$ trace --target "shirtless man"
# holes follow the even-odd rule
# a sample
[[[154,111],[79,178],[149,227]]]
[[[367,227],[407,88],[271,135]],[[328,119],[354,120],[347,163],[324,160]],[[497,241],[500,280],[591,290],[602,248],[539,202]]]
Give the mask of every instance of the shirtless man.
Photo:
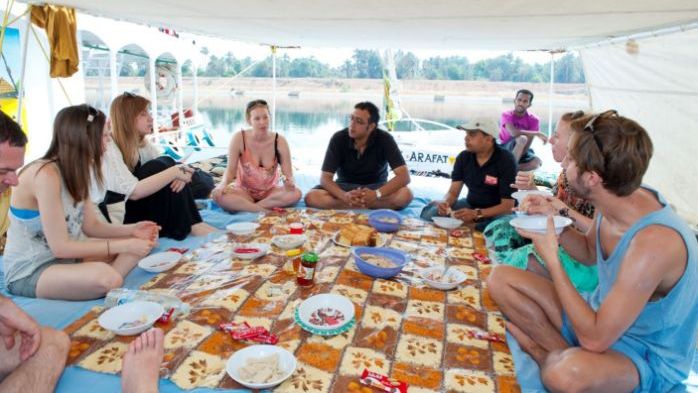
[[[561,267],[552,219],[548,220],[547,234],[542,235],[521,231],[522,235],[530,238],[549,269],[552,280],[508,266],[496,266],[487,282],[490,293],[508,319],[507,328],[520,345],[540,365],[542,382],[550,391],[633,391],[666,392],[688,376],[694,354],[698,321],[698,245],[692,231],[677,217],[668,204],[656,191],[640,186],[654,148],[645,130],[635,122],[610,111],[593,116],[586,116],[573,122],[574,133],[570,141],[567,157],[563,162],[571,188],[581,197],[593,203],[598,214],[586,235],[572,230],[564,230],[558,241],[577,261],[598,266],[599,286],[590,296],[582,296],[575,289]],[[534,198],[531,203],[546,203],[544,198]]]

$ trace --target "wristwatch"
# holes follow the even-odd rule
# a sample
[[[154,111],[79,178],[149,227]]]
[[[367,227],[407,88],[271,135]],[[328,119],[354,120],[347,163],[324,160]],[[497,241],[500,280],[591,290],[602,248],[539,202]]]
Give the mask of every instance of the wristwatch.
[[[568,207],[564,207],[560,209],[559,208],[558,213],[559,215],[565,217],[570,218],[569,211],[570,210]]]
[[[477,208],[475,210],[476,215],[475,222],[478,222],[484,218],[483,215],[482,210],[483,209]]]
[[[377,200],[381,199],[382,195],[382,194],[380,190],[381,189],[377,189],[375,190],[376,198]]]

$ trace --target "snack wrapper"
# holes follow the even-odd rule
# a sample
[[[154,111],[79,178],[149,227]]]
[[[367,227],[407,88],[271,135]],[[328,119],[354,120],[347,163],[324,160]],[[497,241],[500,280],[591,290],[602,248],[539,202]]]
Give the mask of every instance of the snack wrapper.
[[[504,336],[496,333],[490,332],[485,332],[474,330],[468,330],[467,335],[472,338],[494,342],[506,343],[506,340]]]
[[[489,264],[491,263],[491,259],[488,257],[480,253],[476,252],[472,254],[474,259],[484,264]]]
[[[276,335],[272,334],[264,327],[252,327],[247,322],[239,323],[229,322],[220,324],[219,328],[225,332],[231,334],[232,338],[236,340],[246,340],[253,341],[258,343],[275,345],[278,341],[278,337]]]
[[[364,369],[364,370],[360,378],[360,382],[365,385],[390,393],[407,393],[408,386],[405,382],[394,379],[387,376]]]

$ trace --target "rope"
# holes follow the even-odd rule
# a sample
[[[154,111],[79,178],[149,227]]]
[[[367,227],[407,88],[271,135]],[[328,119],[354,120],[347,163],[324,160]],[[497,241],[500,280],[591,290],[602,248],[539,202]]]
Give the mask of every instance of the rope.
[[[223,89],[227,88],[227,86],[229,83],[237,78],[262,61],[263,60],[257,60],[236,74],[227,79],[222,86]],[[197,106],[205,99],[209,97],[211,93],[209,91],[208,95],[199,98],[196,102],[196,104],[186,108],[187,109],[191,109],[195,106]],[[184,87],[179,87],[182,88]]]
[[[3,19],[2,27],[0,31],[0,53],[2,53],[2,51],[4,40],[5,32],[8,25],[8,21],[12,6],[13,6],[14,2],[14,0],[8,0],[6,8]]]
[[[43,46],[33,26],[30,25],[30,28],[38,45],[43,53],[46,60],[50,67],[50,59],[45,48]],[[69,105],[73,105],[69,95],[68,94],[60,78],[55,78],[59,85]]]

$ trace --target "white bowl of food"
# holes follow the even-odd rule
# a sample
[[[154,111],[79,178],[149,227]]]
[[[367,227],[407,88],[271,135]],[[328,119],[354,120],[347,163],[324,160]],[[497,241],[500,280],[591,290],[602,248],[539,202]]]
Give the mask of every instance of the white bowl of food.
[[[236,222],[238,223],[233,223],[226,226],[227,231],[235,235],[240,236],[250,235],[254,233],[260,225],[258,223],[248,222]]]
[[[445,229],[454,229],[460,227],[463,223],[463,221],[455,218],[438,216],[433,216],[432,221],[438,226]]]
[[[175,266],[180,260],[182,256],[179,252],[168,251],[153,254],[139,261],[138,266],[144,270],[153,273],[157,273],[165,271]]]
[[[355,308],[353,303],[347,298],[343,296],[334,294],[319,294],[311,297],[302,302],[298,309],[298,317],[302,323],[316,330],[325,331],[334,330],[340,328],[350,322],[354,319]]]
[[[467,279],[466,274],[459,270],[453,267],[446,270],[445,267],[439,266],[428,268],[421,271],[421,276],[426,284],[434,288],[442,290],[449,290],[455,288]]]
[[[239,243],[234,246],[232,252],[232,256],[236,258],[241,259],[252,260],[267,254],[269,250],[269,245],[262,243]]]
[[[547,231],[547,216],[539,215],[533,215],[529,216],[525,216],[517,217],[511,220],[510,223],[514,228],[520,229],[536,233],[545,234]],[[559,235],[564,229],[566,227],[572,224],[572,220],[569,218],[561,216],[554,216],[555,233]]]
[[[244,386],[253,389],[269,389],[281,383],[292,375],[296,368],[297,364],[296,359],[292,353],[282,347],[271,345],[252,345],[239,350],[232,354],[226,364],[226,371],[232,379]]]
[[[288,234],[286,235],[277,235],[272,238],[272,243],[281,249],[291,249],[298,248],[304,244],[307,240],[307,236],[304,234]]]
[[[163,306],[154,302],[138,301],[125,303],[109,309],[100,315],[98,322],[101,327],[118,335],[136,335],[148,329],[161,317],[164,312]]]

